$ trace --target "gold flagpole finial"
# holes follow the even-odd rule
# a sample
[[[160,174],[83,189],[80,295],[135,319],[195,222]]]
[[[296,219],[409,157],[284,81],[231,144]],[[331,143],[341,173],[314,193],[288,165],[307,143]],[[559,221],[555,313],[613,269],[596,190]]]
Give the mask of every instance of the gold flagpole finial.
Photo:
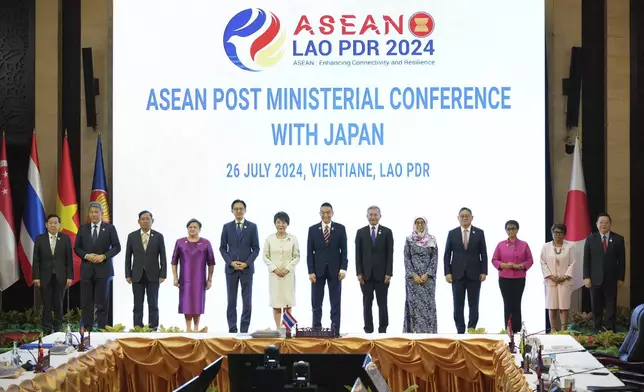
[[[68,136],[68,132],[66,128],[65,130],[64,135],[66,138]]]

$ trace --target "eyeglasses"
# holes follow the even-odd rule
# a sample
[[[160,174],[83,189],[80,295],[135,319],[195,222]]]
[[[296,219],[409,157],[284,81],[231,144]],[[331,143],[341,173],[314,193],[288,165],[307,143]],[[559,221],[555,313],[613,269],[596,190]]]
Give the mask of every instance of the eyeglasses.
[[[519,229],[516,227],[508,227],[507,229],[506,227],[506,231],[515,231]]]
[[[565,233],[561,231],[556,231],[552,233],[555,235],[564,235]]]

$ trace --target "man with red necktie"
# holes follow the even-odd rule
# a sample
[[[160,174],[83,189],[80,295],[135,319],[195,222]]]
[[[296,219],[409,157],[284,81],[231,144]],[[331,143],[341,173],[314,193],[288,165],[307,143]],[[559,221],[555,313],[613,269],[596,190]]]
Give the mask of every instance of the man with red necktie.
[[[311,226],[308,231],[307,244],[307,264],[312,293],[312,299],[313,327],[322,327],[322,306],[324,298],[325,286],[328,286],[330,305],[331,310],[330,315],[332,326],[335,332],[340,332],[341,312],[341,301],[342,281],[345,277],[348,266],[347,243],[347,237],[345,228],[342,224],[332,221],[333,213],[333,206],[325,201],[320,208],[321,222]]]
[[[597,219],[598,232],[594,233],[587,237],[584,247],[583,270],[584,285],[591,290],[591,300],[594,319],[594,331],[599,332],[602,328],[604,309],[606,310],[606,328],[615,332],[616,330],[617,287],[623,284],[625,277],[625,245],[623,236],[611,231],[611,217],[605,213],[600,213]]]

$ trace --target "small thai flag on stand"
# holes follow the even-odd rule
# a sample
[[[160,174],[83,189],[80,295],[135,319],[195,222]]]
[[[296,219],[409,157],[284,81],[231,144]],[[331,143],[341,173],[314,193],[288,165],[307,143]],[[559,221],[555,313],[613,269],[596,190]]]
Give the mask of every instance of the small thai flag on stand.
[[[282,323],[287,330],[291,329],[297,324],[297,320],[294,318],[290,312],[290,309],[286,308],[285,308],[282,315]]]

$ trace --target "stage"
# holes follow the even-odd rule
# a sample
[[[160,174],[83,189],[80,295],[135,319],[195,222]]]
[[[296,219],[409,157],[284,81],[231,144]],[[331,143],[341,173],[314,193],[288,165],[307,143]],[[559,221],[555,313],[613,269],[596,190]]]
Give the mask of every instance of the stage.
[[[18,379],[0,379],[0,391],[169,391],[198,374],[205,365],[228,353],[263,353],[263,349],[270,344],[279,344],[282,353],[370,353],[394,392],[401,391],[413,384],[420,385],[419,391],[441,392],[479,390],[534,391],[536,375],[524,376],[518,367],[520,360],[517,355],[510,355],[507,349],[507,335],[467,335],[355,334],[336,339],[315,339],[303,338],[281,339],[254,339],[246,335],[209,333],[205,334],[121,333],[96,333],[91,335],[93,350],[61,356],[51,356],[52,369],[45,373],[24,372]],[[571,375],[582,392],[586,386],[620,386],[624,385],[605,369],[598,374],[571,374],[591,370],[595,373],[603,366],[572,337],[567,335],[540,335],[545,353],[567,352],[556,356],[557,374],[563,377]],[[229,392],[226,360],[217,378],[218,392]],[[63,332],[44,337],[43,343],[51,343],[64,338]],[[20,350],[23,362],[33,358],[29,352]],[[10,352],[0,356],[0,361],[10,361]]]

